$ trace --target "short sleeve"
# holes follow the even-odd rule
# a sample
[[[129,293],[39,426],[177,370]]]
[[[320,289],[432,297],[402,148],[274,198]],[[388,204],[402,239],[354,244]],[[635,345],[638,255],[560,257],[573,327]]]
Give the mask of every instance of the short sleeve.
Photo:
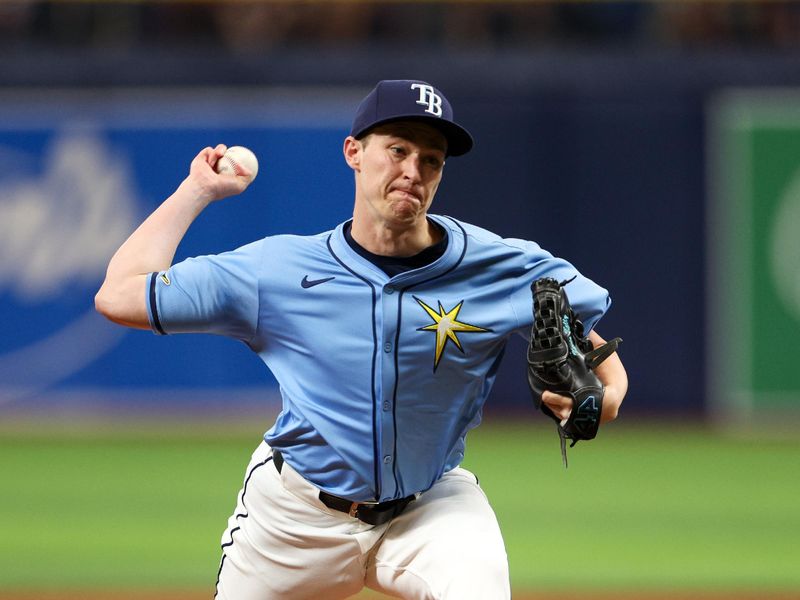
[[[542,277],[549,277],[562,282],[567,282],[564,288],[572,308],[583,323],[586,331],[590,331],[611,306],[611,299],[608,291],[578,271],[576,267],[566,260],[556,257],[532,242],[527,242],[525,246],[526,254],[525,276],[520,282],[525,285],[515,291],[511,299],[514,310],[520,319],[523,334],[527,337],[532,320],[532,293],[530,287],[533,282]]]
[[[156,334],[189,333],[209,333],[228,336],[247,342],[253,337],[257,329],[259,304],[259,286],[262,250],[262,242],[256,242],[230,252],[187,259],[170,267],[167,271],[152,273],[148,280],[146,297],[151,328]]]

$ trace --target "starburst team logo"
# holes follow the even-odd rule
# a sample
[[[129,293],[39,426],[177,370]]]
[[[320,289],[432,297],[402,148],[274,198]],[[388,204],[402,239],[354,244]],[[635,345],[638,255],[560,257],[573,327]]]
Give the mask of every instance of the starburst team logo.
[[[429,306],[419,298],[413,296],[416,301],[434,321],[430,324],[422,327],[417,331],[429,331],[435,333],[434,371],[436,371],[448,341],[451,341],[463,355],[464,350],[458,337],[457,333],[480,333],[491,332],[492,330],[469,324],[458,320],[459,313],[464,303],[463,300],[448,312],[439,300],[438,305],[438,311]]]

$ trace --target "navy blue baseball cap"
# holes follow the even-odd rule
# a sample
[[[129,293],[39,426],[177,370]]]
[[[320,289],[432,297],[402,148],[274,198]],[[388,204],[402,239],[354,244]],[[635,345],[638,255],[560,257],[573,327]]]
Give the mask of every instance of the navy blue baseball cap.
[[[363,137],[374,127],[391,122],[405,120],[422,121],[438,129],[445,137],[448,145],[447,156],[458,156],[466,153],[473,147],[473,138],[466,129],[453,120],[453,110],[448,100],[439,90],[424,81],[410,80],[383,80],[362,100],[356,112],[350,134],[357,139]]]

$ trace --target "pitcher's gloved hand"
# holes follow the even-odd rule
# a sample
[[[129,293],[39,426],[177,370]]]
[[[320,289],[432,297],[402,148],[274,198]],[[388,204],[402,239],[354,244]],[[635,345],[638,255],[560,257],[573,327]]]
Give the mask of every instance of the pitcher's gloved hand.
[[[536,405],[547,415],[555,420],[561,443],[561,450],[565,468],[567,464],[566,439],[571,440],[571,448],[579,441],[592,439],[596,436],[600,422],[604,392],[604,387],[593,370],[616,350],[622,339],[616,338],[594,349],[591,342],[584,334],[584,327],[571,308],[564,286],[569,282],[560,282],[551,278],[542,278],[532,283],[533,307],[533,323],[527,355],[528,365],[528,380]],[[543,391],[549,391],[572,399],[572,409],[568,418],[560,419],[542,400]]]

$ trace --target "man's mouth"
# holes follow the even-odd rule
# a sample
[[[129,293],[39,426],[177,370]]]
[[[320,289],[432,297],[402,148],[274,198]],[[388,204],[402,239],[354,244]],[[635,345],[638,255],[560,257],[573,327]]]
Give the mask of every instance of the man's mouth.
[[[414,200],[420,203],[423,202],[419,194],[412,190],[403,188],[394,188],[390,191],[395,192],[400,194],[400,195],[412,200]]]

